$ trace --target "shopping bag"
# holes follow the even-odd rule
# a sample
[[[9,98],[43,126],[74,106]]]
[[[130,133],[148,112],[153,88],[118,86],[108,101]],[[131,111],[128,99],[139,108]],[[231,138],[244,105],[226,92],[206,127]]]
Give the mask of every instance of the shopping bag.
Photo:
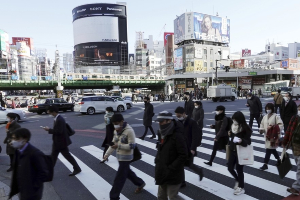
[[[244,147],[240,145],[236,145],[237,153],[238,157],[238,161],[240,165],[252,165],[254,162],[253,147],[252,145],[248,145],[245,147]]]
[[[292,165],[290,161],[289,155],[286,153],[286,149],[284,148],[281,155],[281,162],[277,167],[279,174],[280,178],[283,179],[286,175],[292,168]]]
[[[228,162],[230,155],[230,146],[228,143],[226,146],[226,159]]]

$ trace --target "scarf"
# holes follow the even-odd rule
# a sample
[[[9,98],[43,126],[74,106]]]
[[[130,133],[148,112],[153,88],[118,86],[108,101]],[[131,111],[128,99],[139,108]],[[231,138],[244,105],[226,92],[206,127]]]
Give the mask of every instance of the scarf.
[[[174,126],[174,122],[172,120],[171,123],[166,128],[162,129],[160,129],[160,132],[163,140],[167,135],[169,135],[173,133]]]

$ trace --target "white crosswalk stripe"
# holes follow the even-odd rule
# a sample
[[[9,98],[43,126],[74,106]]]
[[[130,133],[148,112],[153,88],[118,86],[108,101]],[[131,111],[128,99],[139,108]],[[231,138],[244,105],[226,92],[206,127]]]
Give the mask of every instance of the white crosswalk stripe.
[[[202,146],[197,148],[198,156],[194,158],[194,164],[203,168],[205,173],[210,174],[209,178],[205,176],[203,180],[199,182],[199,176],[190,170],[185,169],[185,179],[188,184],[192,185],[197,189],[205,191],[218,198],[223,199],[232,200],[243,199],[247,200],[262,199],[262,197],[258,198],[256,193],[265,193],[273,195],[271,199],[279,199],[288,195],[286,191],[287,186],[296,178],[296,173],[293,169],[286,175],[285,182],[281,182],[279,178],[277,167],[270,162],[266,171],[260,171],[259,168],[264,164],[263,160],[265,156],[265,150],[264,137],[254,130],[251,138],[253,147],[255,148],[254,152],[255,160],[254,164],[244,168],[248,169],[244,172],[245,180],[245,187],[246,193],[241,196],[235,196],[232,189],[234,182],[232,175],[228,172],[227,167],[224,163],[226,155],[225,151],[218,151],[213,166],[208,166],[203,163],[207,160],[201,157],[210,157],[215,136],[214,130],[206,126],[203,130]],[[96,199],[109,199],[109,192],[112,185],[102,178],[102,174],[94,171],[86,164],[83,157],[79,158],[75,157],[83,171],[75,177],[93,194]],[[156,149],[156,140],[147,139],[143,140],[136,138],[136,143],[141,147],[142,159],[137,162],[142,162],[148,165],[154,173],[154,161]],[[157,194],[158,187],[155,183],[153,174],[148,174],[144,171],[148,171],[132,165],[131,169],[141,178],[147,183],[144,190],[155,198]],[[100,148],[91,145],[81,147],[81,150],[92,156],[98,163],[103,152]],[[112,155],[105,164],[115,171],[118,169],[118,160]],[[183,189],[180,194],[184,199],[192,199],[195,194],[185,193]],[[71,172],[73,167],[61,156],[58,157]],[[224,182],[214,180],[214,176],[221,176]],[[123,193],[120,199],[130,199]],[[295,162],[290,155],[291,164],[295,167]],[[258,130],[256,121],[253,125],[253,129]],[[283,149],[280,146],[277,150],[280,155]],[[272,155],[269,162],[277,161]],[[255,191],[248,191],[247,188],[254,188]],[[287,151],[291,155],[291,149]],[[213,122],[214,119],[208,119]],[[133,191],[136,186],[133,185]],[[101,183],[101,187],[97,186]],[[142,194],[140,194],[142,200]]]

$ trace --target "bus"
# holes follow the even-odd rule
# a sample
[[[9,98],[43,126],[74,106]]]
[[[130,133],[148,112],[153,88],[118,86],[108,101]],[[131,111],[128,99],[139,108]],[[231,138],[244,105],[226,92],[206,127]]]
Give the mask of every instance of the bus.
[[[264,84],[264,95],[270,96],[268,95],[274,96],[277,92],[277,90],[281,88],[285,88],[289,87],[290,82],[289,80],[286,80],[282,81],[278,81],[267,83]]]

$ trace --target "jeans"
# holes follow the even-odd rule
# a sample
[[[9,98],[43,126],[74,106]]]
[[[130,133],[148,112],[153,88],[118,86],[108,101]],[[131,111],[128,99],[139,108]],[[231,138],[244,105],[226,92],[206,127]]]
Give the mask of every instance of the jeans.
[[[276,159],[279,160],[280,159],[278,153],[276,149],[266,149],[266,154],[264,159],[264,163],[267,164],[268,164],[268,163],[270,159],[271,154],[273,154]]]
[[[180,188],[181,184],[175,185],[169,185],[163,184],[165,185],[160,185],[158,186],[158,190],[157,199],[160,200],[185,200],[177,194]]]
[[[51,154],[53,162],[54,167],[55,166],[59,153],[61,153],[65,159],[69,161],[72,165],[74,170],[81,170],[78,164],[74,158],[70,153],[68,147],[67,147],[63,149],[58,149],[52,148],[52,152]]]
[[[144,182],[141,178],[137,177],[135,173],[130,169],[130,161],[119,161],[119,167],[116,176],[114,180],[113,186],[110,192],[110,199],[113,200],[117,200],[121,199],[119,197],[123,187],[125,183],[127,178],[135,185],[139,187],[143,185],[144,183]]]
[[[252,129],[253,121],[255,117],[256,120],[258,125],[258,129],[260,126],[260,122],[259,124],[258,120],[260,116],[260,114],[250,114],[250,118],[249,123],[250,128]]]
[[[238,187],[243,188],[244,188],[244,180],[243,165],[239,165],[238,163],[238,159],[237,152],[235,151],[231,151],[230,154],[228,162],[228,170],[239,184]],[[236,172],[234,169],[234,165],[236,165]]]
[[[294,156],[294,157],[296,164],[297,168],[296,175],[296,181],[293,183],[292,188],[297,189],[295,190],[300,191],[300,156]]]

